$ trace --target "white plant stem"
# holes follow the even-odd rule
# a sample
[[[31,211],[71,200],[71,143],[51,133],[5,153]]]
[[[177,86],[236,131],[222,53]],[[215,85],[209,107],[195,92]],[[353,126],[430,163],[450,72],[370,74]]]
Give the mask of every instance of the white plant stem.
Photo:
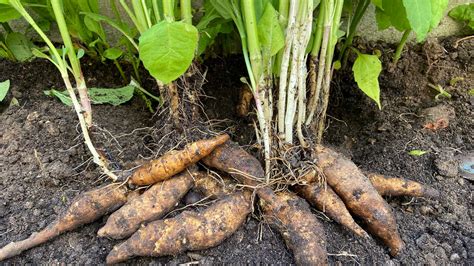
[[[278,108],[278,132],[280,136],[284,135],[285,131],[285,120],[286,100],[286,96],[288,80],[288,70],[290,62],[290,56],[292,48],[293,42],[295,38],[296,22],[296,18],[299,4],[299,0],[290,1],[290,7],[288,19],[288,23],[285,41],[285,45],[281,63],[280,77],[279,84],[279,92],[277,110]]]

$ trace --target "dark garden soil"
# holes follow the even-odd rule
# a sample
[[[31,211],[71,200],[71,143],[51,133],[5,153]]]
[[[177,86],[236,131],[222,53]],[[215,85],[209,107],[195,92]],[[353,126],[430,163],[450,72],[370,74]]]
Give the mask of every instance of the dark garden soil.
[[[451,263],[474,264],[473,181],[463,178],[458,168],[459,160],[474,155],[474,97],[467,93],[474,83],[474,42],[463,42],[454,48],[455,38],[438,43],[434,39],[422,47],[414,47],[404,54],[398,65],[390,71],[384,71],[380,79],[383,107],[381,111],[357,89],[349,73],[337,73],[334,80],[325,141],[350,157],[361,169],[396,176],[401,176],[432,185],[443,194],[439,200],[404,198],[387,198],[395,213],[401,235],[407,247],[397,258],[391,258],[380,241],[359,239],[318,212],[314,212],[323,223],[327,234],[329,259],[331,263],[358,264],[444,264]],[[62,81],[53,66],[39,59],[25,65],[0,60],[0,81],[10,79],[12,87],[0,110],[0,247],[12,241],[20,240],[43,228],[68,206],[76,195],[106,182],[99,178],[99,172],[91,162],[78,132],[77,119],[72,109],[45,95],[42,90],[62,87]],[[165,135],[161,127],[154,127],[160,119],[159,113],[152,116],[138,96],[130,102],[118,107],[94,106],[95,138],[102,148],[119,164],[126,168],[130,162],[162,152],[164,140],[156,137]],[[130,263],[224,263],[255,264],[260,263],[285,264],[294,263],[291,253],[286,248],[280,236],[252,216],[241,229],[219,246],[205,251],[190,252],[174,257],[134,259]],[[253,127],[250,119],[237,118],[234,113],[241,78],[245,74],[241,59],[221,59],[208,60],[207,83],[203,88],[208,97],[202,99],[209,118],[223,120],[218,127],[227,128],[233,139],[246,146],[253,143]],[[2,263],[13,264],[39,263],[43,264],[62,263],[97,264],[104,263],[107,254],[118,241],[97,238],[96,232],[105,223],[104,219],[65,234],[49,242]],[[84,66],[89,87],[116,87],[125,84],[112,66],[87,62]],[[426,123],[426,108],[435,107],[451,115],[448,127],[434,131],[423,127]],[[368,51],[378,49],[385,52],[384,61],[388,60],[394,47],[380,44],[361,45],[357,48]],[[440,85],[452,95],[451,99],[435,100],[436,91],[428,87],[428,83]],[[418,157],[407,154],[416,149],[430,152]],[[8,106],[13,98],[18,99],[18,106]],[[460,80],[451,86],[453,79]],[[144,84],[153,84],[151,79]]]

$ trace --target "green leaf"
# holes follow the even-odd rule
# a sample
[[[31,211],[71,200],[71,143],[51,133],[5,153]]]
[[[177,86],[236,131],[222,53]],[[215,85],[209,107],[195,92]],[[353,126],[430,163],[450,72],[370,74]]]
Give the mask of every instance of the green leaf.
[[[416,33],[417,41],[419,42],[423,41],[426,37],[430,29],[432,17],[431,14],[431,0],[402,0],[405,8],[408,20],[412,29]]]
[[[467,22],[469,27],[474,30],[474,3],[469,3],[471,4],[466,4],[457,6],[450,11],[449,14],[450,17],[458,21],[463,21]]]
[[[468,92],[469,97],[470,96],[474,96],[474,89],[470,89]]]
[[[430,151],[427,151],[415,149],[415,150],[410,151],[409,154],[409,155],[416,156],[421,156],[429,152]]]
[[[383,9],[383,7],[382,0],[371,0],[372,4],[374,4],[377,8],[382,9]]]
[[[377,7],[375,10],[375,14],[378,30],[384,30],[388,28],[392,25],[390,16],[384,12],[384,11]]]
[[[258,30],[259,38],[261,43],[262,49],[267,55],[272,56],[276,54],[284,47],[285,41],[284,33],[280,25],[278,18],[278,12],[274,8],[271,3],[267,3],[266,7],[260,20],[258,23]]]
[[[430,25],[430,30],[431,30],[437,27],[442,18],[443,18],[444,12],[448,4],[449,0],[431,0],[431,11],[432,15]]]
[[[106,50],[105,51],[103,55],[106,58],[111,60],[115,60],[119,58],[119,57],[123,55],[123,51],[122,50],[118,48],[113,47]]]
[[[0,23],[7,22],[11,20],[20,18],[21,16],[14,8],[6,4],[0,4]]]
[[[375,101],[381,110],[380,95],[380,89],[378,81],[378,78],[381,71],[382,67],[381,63],[379,59],[376,55],[359,54],[352,68],[354,73],[354,77],[357,83],[359,88],[369,97]]]
[[[379,10],[384,13],[389,17],[390,17],[390,21],[391,25],[397,29],[399,31],[404,31],[408,29],[410,29],[410,24],[407,18],[407,14],[406,13],[405,8],[403,5],[402,0],[382,0],[383,6],[383,10]]]
[[[44,94],[50,96],[54,96],[58,98],[64,105],[68,106],[72,106],[72,101],[67,92],[68,91],[63,91],[63,92],[53,89],[49,90],[44,91]]]
[[[88,88],[88,94],[92,104],[110,104],[114,106],[117,106],[126,102],[130,100],[133,96],[134,91],[134,87],[130,85],[120,88],[113,89],[105,88]],[[54,96],[58,98],[62,103],[68,106],[72,106],[72,101],[67,91],[60,91],[53,89],[49,90],[43,92],[49,96]]]
[[[139,56],[145,67],[155,79],[159,80],[166,84],[176,79],[186,71],[192,62],[198,42],[198,32],[195,27],[186,23],[180,22],[161,21],[143,33],[139,40]]]
[[[133,96],[134,91],[134,87],[130,85],[120,88],[113,89],[103,88],[90,88],[88,91],[89,96],[93,104],[110,104],[114,106],[117,106],[124,103],[129,101]]]
[[[17,32],[13,32],[8,34],[5,41],[6,45],[13,54],[18,61],[25,61],[31,59],[33,56],[31,50],[34,46],[31,42],[31,41],[27,39],[27,37],[22,34]]]
[[[4,97],[5,98],[10,87],[10,80],[5,80],[7,81],[0,82],[0,101],[3,101]]]

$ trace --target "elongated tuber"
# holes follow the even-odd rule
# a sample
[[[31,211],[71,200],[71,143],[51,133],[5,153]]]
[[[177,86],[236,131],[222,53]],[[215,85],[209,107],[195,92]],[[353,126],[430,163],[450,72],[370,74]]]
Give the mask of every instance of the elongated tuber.
[[[236,189],[236,185],[230,177],[225,176],[221,177],[221,180],[218,180],[209,174],[205,172],[198,172],[194,175],[195,177],[195,184],[194,189],[202,194],[207,197],[214,198],[220,198],[227,195],[232,193]]]
[[[193,185],[193,176],[187,171],[182,172],[184,173],[179,174],[168,180],[161,182],[155,184],[141,195],[132,199],[119,209],[109,216],[107,222],[98,232],[99,237],[107,237],[115,239],[123,239],[133,234],[139,228],[141,224],[156,220],[171,211]]]
[[[114,247],[107,257],[107,263],[112,264],[125,261],[135,256],[156,256],[174,255],[189,250],[201,250],[216,246],[235,232],[243,223],[251,210],[249,193],[243,193],[239,192],[225,197],[201,212],[185,211],[173,218],[155,221],[140,229],[126,241]]]
[[[235,143],[231,141],[229,141],[218,147],[207,156],[202,159],[202,162],[208,166],[230,174],[235,179],[246,186],[256,188],[256,191],[259,197],[269,202],[274,201],[275,195],[270,187],[263,187],[259,184],[265,179],[265,173],[259,161],[254,157],[248,153]]]
[[[287,246],[293,253],[297,265],[327,265],[326,239],[324,231],[321,225],[311,211],[307,203],[292,193],[279,193],[275,199],[271,202],[261,201],[265,216],[271,223],[275,225],[284,239]]]
[[[319,168],[323,170],[327,182],[341,198],[349,210],[361,218],[365,221],[370,232],[381,238],[390,249],[391,255],[395,256],[403,249],[404,244],[399,235],[395,219],[391,209],[381,196],[377,192],[369,180],[358,168],[353,162],[328,148],[318,146],[316,149],[317,163]]]
[[[224,134],[207,140],[200,140],[187,145],[183,150],[177,151],[171,151],[165,154],[161,157],[155,160],[153,160],[137,169],[132,175],[129,180],[129,184],[139,186],[150,185],[167,179],[183,171],[187,167],[197,162],[210,153],[218,146],[226,142],[229,138],[228,134]]]
[[[89,191],[82,194],[77,197],[66,211],[62,214],[51,224],[39,232],[33,234],[27,239],[20,241],[11,243],[0,249],[0,261],[19,254],[24,251],[44,243],[65,232],[70,231],[83,225],[94,221],[106,214],[115,210],[124,204],[127,199],[127,190],[117,184],[113,184],[107,186]]]
[[[367,174],[367,176],[370,180],[373,185],[380,195],[385,196],[409,196],[416,197],[439,198],[439,192],[431,187],[424,185],[420,183],[402,178],[391,177],[387,177],[383,175],[372,173]]]
[[[369,237],[367,233],[356,223],[347,209],[344,203],[336,193],[329,186],[325,187],[320,184],[316,182],[314,182],[308,185],[300,186],[295,187],[295,191],[317,209],[325,213],[329,217],[334,220],[338,223],[344,226],[359,236],[367,238]]]
[[[236,112],[239,117],[246,117],[249,113],[253,98],[253,94],[249,87],[245,84],[241,89],[239,93],[239,101],[237,106],[236,107]]]

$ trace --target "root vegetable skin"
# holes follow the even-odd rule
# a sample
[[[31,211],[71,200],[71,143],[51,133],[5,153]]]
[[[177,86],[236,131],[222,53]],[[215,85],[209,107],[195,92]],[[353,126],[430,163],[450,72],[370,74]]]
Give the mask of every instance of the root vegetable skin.
[[[372,173],[368,173],[367,176],[380,195],[385,196],[402,196],[423,197],[430,198],[434,199],[439,197],[439,192],[436,190],[430,187],[414,181],[409,180],[402,178],[391,177],[387,177],[383,175]]]
[[[357,235],[365,238],[369,238],[369,235],[356,223],[347,209],[344,203],[336,193],[329,186],[323,187],[317,183],[313,183],[303,186],[299,186],[295,187],[295,191],[317,209],[324,212],[327,216],[334,220],[338,223],[344,226],[350,230]]]
[[[378,193],[372,185],[369,179],[358,169],[356,165],[346,158],[328,148],[317,146],[316,153],[318,165],[323,171],[326,177],[326,181],[341,198],[349,210],[364,220],[367,224],[369,231],[382,239],[389,248],[392,256],[396,256],[403,248],[404,244],[399,235],[395,219],[390,207]]]
[[[293,253],[297,265],[327,265],[327,261],[326,240],[324,231],[321,225],[311,211],[307,203],[293,194],[289,193],[278,193],[273,202],[262,201],[261,204],[265,214],[266,219],[276,226],[278,230],[284,239],[287,246]]]
[[[186,171],[168,180],[157,183],[150,188],[141,195],[130,200],[121,208],[109,216],[106,224],[98,232],[99,237],[107,237],[115,239],[123,239],[133,234],[139,228],[141,224],[149,222],[160,218],[169,212],[189,190],[193,185],[193,177],[189,172]]]
[[[107,257],[107,264],[113,264],[125,261],[135,256],[157,256],[173,255],[190,250],[201,250],[216,246],[235,232],[244,222],[251,210],[250,201],[250,195],[247,193],[235,193],[220,200],[201,212],[185,211],[176,217],[169,219],[155,221],[140,229],[126,241],[114,247]]]
[[[235,143],[229,141],[218,147],[201,161],[208,166],[230,174],[233,178],[247,186],[257,188],[256,192],[260,198],[268,202],[272,202],[275,201],[275,195],[270,187],[259,187],[260,181],[265,180],[265,173],[259,161],[254,157],[248,153]]]
[[[253,94],[247,85],[244,85],[241,89],[239,95],[239,102],[236,108],[236,112],[239,117],[245,117],[248,115],[251,105],[253,98]]]
[[[232,193],[236,188],[235,184],[231,178],[226,176],[222,177],[222,182],[217,180],[210,175],[204,172],[199,172],[195,174],[195,184],[194,189],[202,194],[207,197],[214,198],[221,198],[227,195]]]
[[[83,225],[94,221],[106,214],[115,210],[124,204],[127,200],[127,190],[114,184],[83,193],[77,197],[66,211],[62,214],[51,224],[39,232],[33,234],[27,239],[20,241],[11,243],[0,249],[0,261],[4,260],[19,254],[24,251],[44,243],[65,232],[70,231]]]
[[[137,186],[142,186],[154,184],[158,182],[163,181],[181,172],[189,166],[197,162],[210,153],[218,146],[226,142],[229,138],[228,134],[223,134],[211,139],[205,140],[200,140],[187,145],[183,150],[175,151],[171,151],[165,154],[161,157],[146,164],[137,169],[132,175],[129,180],[129,184]]]

